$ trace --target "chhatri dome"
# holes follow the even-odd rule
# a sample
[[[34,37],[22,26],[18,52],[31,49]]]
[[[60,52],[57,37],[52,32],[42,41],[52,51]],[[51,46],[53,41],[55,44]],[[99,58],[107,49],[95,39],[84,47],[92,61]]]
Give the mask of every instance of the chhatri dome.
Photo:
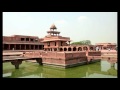
[[[53,23],[52,26],[51,26],[49,31],[46,32],[50,35],[54,35],[52,36],[56,35],[54,36],[59,36],[60,32],[58,31],[54,31],[54,29],[57,29],[55,25]]]
[[[54,29],[52,30],[57,29],[55,25],[53,24],[50,28],[50,29]]]

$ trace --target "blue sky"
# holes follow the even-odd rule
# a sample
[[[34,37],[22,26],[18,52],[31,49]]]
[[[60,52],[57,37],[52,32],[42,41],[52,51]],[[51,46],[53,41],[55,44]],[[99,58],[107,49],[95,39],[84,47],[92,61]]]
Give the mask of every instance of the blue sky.
[[[105,42],[117,43],[117,12],[3,12],[3,36],[20,35],[39,36],[37,37],[42,38],[46,35],[47,35],[46,31],[49,30],[50,26],[54,23],[58,29],[56,29],[62,33],[59,35],[69,37],[73,42],[76,41],[87,40],[91,40],[92,44],[98,43]]]

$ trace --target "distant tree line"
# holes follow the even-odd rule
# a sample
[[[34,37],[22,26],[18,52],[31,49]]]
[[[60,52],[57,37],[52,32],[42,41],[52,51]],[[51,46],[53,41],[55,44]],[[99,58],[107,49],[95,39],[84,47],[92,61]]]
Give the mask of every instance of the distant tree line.
[[[89,40],[81,40],[83,41],[75,42],[71,43],[71,45],[91,45],[91,41]]]

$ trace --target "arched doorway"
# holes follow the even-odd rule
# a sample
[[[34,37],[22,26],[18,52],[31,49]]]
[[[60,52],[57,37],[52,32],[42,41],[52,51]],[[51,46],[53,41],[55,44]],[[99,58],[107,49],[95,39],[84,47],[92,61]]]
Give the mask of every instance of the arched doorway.
[[[58,49],[61,51],[63,51],[63,48]]]
[[[48,51],[50,51],[50,48],[48,48]]]
[[[90,47],[90,50],[93,50],[93,47]]]
[[[69,46],[68,51],[71,51],[71,47],[70,48]]]
[[[86,51],[89,49],[87,47],[83,47],[83,50]]]
[[[82,51],[82,48],[80,47],[78,47],[78,51]]]
[[[67,48],[64,48],[64,51],[67,51]]]
[[[54,51],[57,51],[57,48],[54,48]]]
[[[73,51],[76,51],[76,47],[73,47]]]

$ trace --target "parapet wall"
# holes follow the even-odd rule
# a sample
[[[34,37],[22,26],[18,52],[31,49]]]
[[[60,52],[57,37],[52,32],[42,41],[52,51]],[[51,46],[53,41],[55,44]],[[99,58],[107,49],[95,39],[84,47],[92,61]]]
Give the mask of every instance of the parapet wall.
[[[82,57],[86,57],[86,53],[84,52],[46,52],[42,53],[42,58],[47,58],[60,59],[66,59],[64,60],[70,59]]]
[[[90,52],[86,52],[86,56],[101,56],[101,51],[88,51]]]
[[[69,59],[73,59],[82,57],[86,57],[86,52],[72,52],[70,53],[65,53],[65,56],[66,60]]]
[[[38,57],[42,57],[42,52],[38,51],[30,51],[23,53],[23,56],[26,57],[33,57],[31,58]]]
[[[117,57],[117,51],[113,50],[115,51],[101,51],[101,56],[112,56]]]
[[[46,52],[42,53],[42,58],[46,58],[59,59],[65,59],[65,53],[53,52]]]

